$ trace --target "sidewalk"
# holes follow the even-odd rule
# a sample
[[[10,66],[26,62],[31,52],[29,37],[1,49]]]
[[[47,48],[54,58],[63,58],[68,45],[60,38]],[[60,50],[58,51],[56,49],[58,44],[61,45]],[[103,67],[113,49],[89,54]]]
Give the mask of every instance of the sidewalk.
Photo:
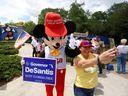
[[[100,75],[99,78],[99,83],[97,88],[96,89],[95,96],[128,96],[128,91],[127,93],[128,87],[128,79],[124,78],[118,74],[112,73],[114,72],[109,72],[105,71],[104,74]],[[22,79],[22,77],[20,77],[8,83],[8,84],[1,87],[0,88],[0,96],[46,96],[45,91],[45,89],[44,84],[38,83],[28,82],[24,82]],[[75,77],[75,71],[73,66],[70,66],[68,63],[67,67],[65,89],[65,96],[74,96],[73,91],[73,85]],[[20,56],[31,56],[31,52],[32,50],[30,46],[31,45],[26,44],[21,50],[20,48]],[[56,94],[55,90],[54,89],[54,93],[55,95]]]

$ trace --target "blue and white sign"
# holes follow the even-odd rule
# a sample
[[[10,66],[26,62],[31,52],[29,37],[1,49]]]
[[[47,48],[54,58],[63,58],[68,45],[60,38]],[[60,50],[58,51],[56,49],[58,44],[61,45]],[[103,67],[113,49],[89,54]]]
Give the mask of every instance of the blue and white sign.
[[[38,58],[34,58],[24,57],[25,64],[23,64],[23,80],[25,81],[36,82],[48,84],[55,85],[56,83],[56,60],[50,59]]]

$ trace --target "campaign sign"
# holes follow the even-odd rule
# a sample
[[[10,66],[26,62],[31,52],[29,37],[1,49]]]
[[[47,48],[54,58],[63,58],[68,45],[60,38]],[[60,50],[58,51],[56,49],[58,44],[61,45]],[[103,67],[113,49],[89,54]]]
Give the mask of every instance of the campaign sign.
[[[36,58],[32,57],[33,58],[24,57],[23,59],[25,63],[24,65],[23,63],[23,80],[25,81],[36,82],[48,84],[53,85],[57,84],[56,83],[56,60],[50,59],[38,58],[34,57]]]

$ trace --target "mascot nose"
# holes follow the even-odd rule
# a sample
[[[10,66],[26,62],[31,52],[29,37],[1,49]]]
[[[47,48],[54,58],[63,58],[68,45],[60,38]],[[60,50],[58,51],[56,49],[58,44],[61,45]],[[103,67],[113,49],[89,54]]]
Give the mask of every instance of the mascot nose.
[[[60,43],[56,43],[56,46],[59,47],[60,45]]]

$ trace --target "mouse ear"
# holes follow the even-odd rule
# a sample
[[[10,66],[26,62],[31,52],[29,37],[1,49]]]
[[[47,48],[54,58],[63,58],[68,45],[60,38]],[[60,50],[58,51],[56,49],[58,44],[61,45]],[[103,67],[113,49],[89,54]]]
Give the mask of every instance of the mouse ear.
[[[32,32],[33,32],[33,36],[37,38],[41,38],[44,37],[45,33],[45,28],[43,24],[39,24],[35,26]]]
[[[76,24],[72,21],[67,21],[65,24],[65,25],[67,29],[67,33],[68,35],[76,31]]]

